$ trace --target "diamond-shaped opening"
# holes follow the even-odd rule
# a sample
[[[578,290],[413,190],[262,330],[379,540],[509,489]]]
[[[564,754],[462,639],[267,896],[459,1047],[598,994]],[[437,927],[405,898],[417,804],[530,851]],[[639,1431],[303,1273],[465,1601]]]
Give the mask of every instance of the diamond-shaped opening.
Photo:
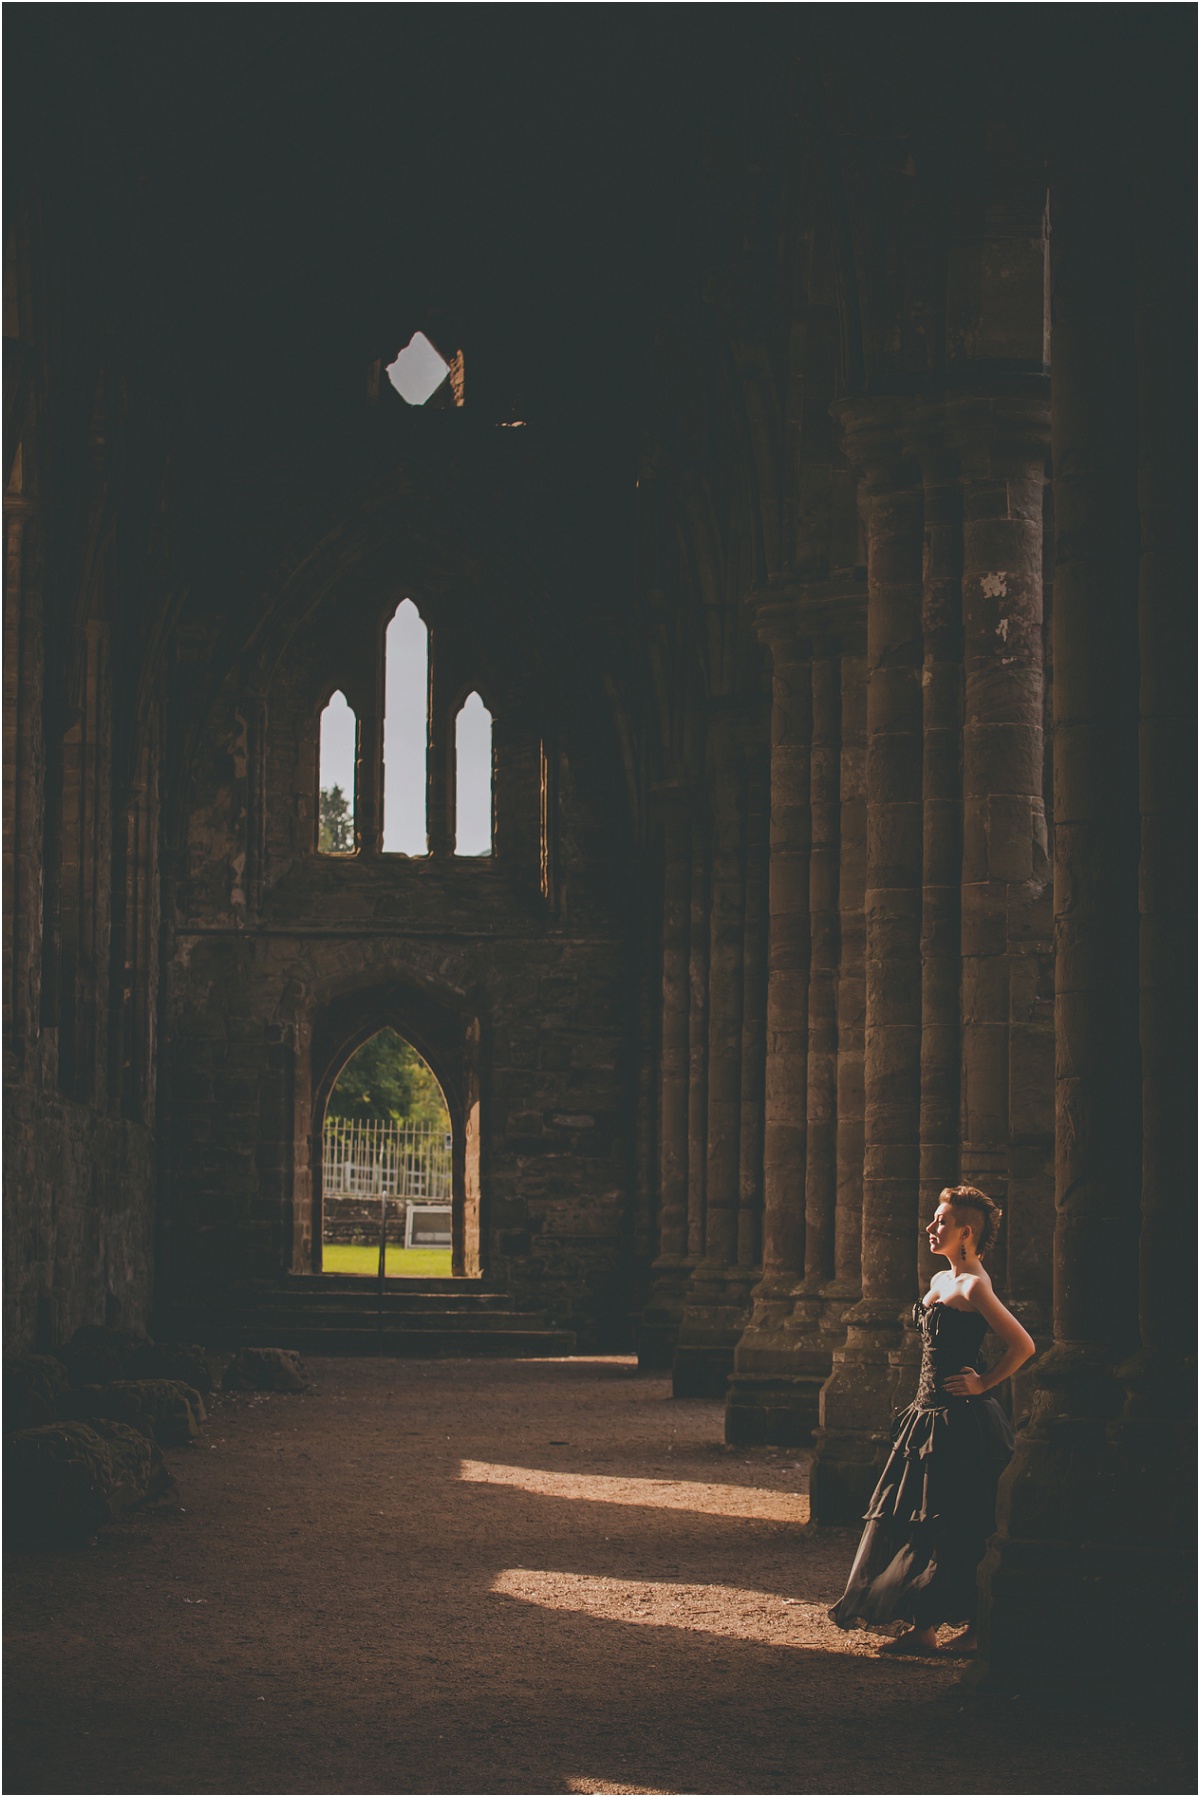
[[[406,346],[386,370],[390,382],[408,405],[417,406],[425,404],[439,388],[451,372],[451,367],[422,331],[417,331]]]

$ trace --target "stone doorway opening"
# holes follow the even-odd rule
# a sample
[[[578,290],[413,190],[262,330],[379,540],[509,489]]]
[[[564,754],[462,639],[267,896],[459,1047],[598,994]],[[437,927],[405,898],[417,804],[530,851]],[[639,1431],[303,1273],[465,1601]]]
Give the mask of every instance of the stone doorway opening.
[[[413,1045],[387,1025],[363,1042],[346,1062],[329,1092],[321,1134],[322,1190],[322,1272],[378,1278],[382,1253],[386,1278],[444,1278],[452,1276],[453,1132],[449,1106],[435,1073]]]
[[[310,1175],[312,1195],[311,1272],[378,1280],[382,1249],[385,1280],[478,1279],[483,1274],[480,1176],[479,1023],[475,1016],[452,1012],[427,994],[398,988],[346,995],[319,1014],[314,1032]],[[411,1003],[395,1002],[402,990]]]

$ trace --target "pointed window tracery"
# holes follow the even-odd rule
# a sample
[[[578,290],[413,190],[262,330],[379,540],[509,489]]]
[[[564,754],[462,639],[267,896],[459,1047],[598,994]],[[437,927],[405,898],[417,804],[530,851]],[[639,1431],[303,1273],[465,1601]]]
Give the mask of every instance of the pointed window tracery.
[[[334,692],[321,714],[320,731],[318,817],[318,849],[321,854],[338,855],[352,854],[355,849],[357,732],[357,717],[339,689]]]
[[[472,692],[461,707],[456,720],[455,737],[456,800],[455,807],[455,855],[460,856],[491,856],[493,848],[493,806],[492,717],[478,692]]]
[[[387,629],[385,646],[384,791],[383,852],[423,857],[428,851],[428,752],[430,720],[428,630],[412,600],[406,598],[398,607]]]

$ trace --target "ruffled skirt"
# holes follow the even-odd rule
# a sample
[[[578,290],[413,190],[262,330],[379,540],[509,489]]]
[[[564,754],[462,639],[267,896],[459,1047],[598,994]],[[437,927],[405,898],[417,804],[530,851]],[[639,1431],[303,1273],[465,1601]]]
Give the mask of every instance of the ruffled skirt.
[[[976,1607],[976,1572],[994,1525],[997,1482],[1013,1452],[1014,1438],[1010,1424],[995,1399],[987,1397],[945,1400],[935,1407],[908,1406],[894,1421],[890,1454],[865,1515],[865,1527],[841,1601],[828,1613],[840,1627],[885,1627],[899,1621],[918,1628],[974,1623]]]

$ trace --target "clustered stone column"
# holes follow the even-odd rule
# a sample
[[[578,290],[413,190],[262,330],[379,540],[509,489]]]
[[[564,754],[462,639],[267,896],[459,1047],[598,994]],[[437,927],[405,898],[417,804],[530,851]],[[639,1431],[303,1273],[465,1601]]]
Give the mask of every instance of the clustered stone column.
[[[958,1181],[960,1105],[960,942],[963,821],[962,758],[963,730],[962,601],[963,513],[957,466],[935,412],[918,438],[924,489],[923,651],[922,898],[920,946],[922,994],[919,1209],[922,1221],[934,1212],[941,1189]],[[929,1260],[922,1243],[920,1260]]]
[[[835,1270],[835,1235],[837,1176],[837,983],[838,942],[840,673],[836,644],[825,638],[814,644],[812,664],[811,845],[809,879],[809,897],[812,941],[808,1000],[807,1125],[805,1181],[805,1292],[816,1300],[810,1322],[819,1327],[823,1313],[821,1297]]]
[[[837,986],[837,1183],[835,1217],[834,1278],[824,1289],[827,1305],[823,1326],[836,1342],[844,1336],[843,1315],[860,1294],[862,1273],[862,1180],[865,1138],[864,1059],[866,1001],[865,988],[865,894],[867,827],[866,774],[866,660],[860,653],[850,653],[862,630],[848,619],[841,660],[839,838],[839,921],[840,953]]]
[[[758,1267],[739,1264],[744,1240],[753,1234],[759,1146],[755,1082],[762,1063],[747,1011],[747,966],[751,977],[750,1007],[762,1016],[756,971],[762,956],[762,905],[755,886],[762,883],[750,850],[748,823],[759,796],[751,797],[751,775],[762,759],[756,754],[758,735],[766,728],[762,708],[751,701],[728,699],[715,706],[709,721],[711,816],[708,868],[709,898],[702,1084],[693,1073],[693,1098],[704,1105],[703,1140],[693,1137],[692,1150],[704,1154],[704,1221],[689,1241],[693,1267],[673,1357],[673,1388],[676,1396],[723,1395]]]
[[[659,1176],[658,1254],[653,1266],[651,1294],[640,1321],[638,1345],[640,1364],[649,1368],[670,1367],[689,1273],[688,1249],[689,959],[692,862],[688,787],[679,782],[660,788],[662,909],[661,936],[661,999],[658,1138]]]
[[[745,830],[746,878],[744,928],[743,1006],[741,1062],[742,1085],[737,1263],[739,1271],[755,1278],[762,1263],[762,1177],[764,1134],[769,895],[769,831],[770,797],[769,746],[765,731],[756,729],[747,753],[746,821]]]
[[[697,807],[693,809],[689,906],[688,1152],[687,1254],[690,1268],[703,1258],[706,1225],[708,1066],[709,855],[706,824]]]
[[[1044,800],[1042,555],[1045,469],[1049,430],[1047,398],[1038,391],[964,403],[951,409],[949,425],[962,456],[964,661],[962,938],[963,1134],[960,1176],[988,1191],[1005,1209],[1007,1241],[1046,1243],[1044,1192],[1036,1146],[1051,1127],[1046,1092],[1028,1077],[1035,1069],[1046,1082],[1052,1069],[1037,1050],[1039,955],[1049,936],[1049,861]],[[999,1255],[992,1264],[1007,1274],[1007,1297],[1024,1308],[1025,1322],[1035,1329],[1043,1322],[1027,1280],[1014,1283],[1012,1258]],[[1028,1169],[1017,1150],[1035,1150]]]
[[[922,497],[918,470],[905,451],[896,402],[855,402],[841,408],[851,459],[865,468],[868,494],[867,703],[867,857],[865,903],[865,965],[864,1152],[862,1214],[862,1299],[846,1313],[847,1337],[820,1396],[820,1445],[813,1481],[814,1512],[823,1520],[862,1513],[888,1434],[903,1342],[900,1317],[913,1297],[916,1272],[920,1113],[921,1027],[920,931],[922,863]]]
[[[1188,880],[1175,882],[1166,812],[1177,771],[1161,760],[1180,751],[1178,645],[1164,626],[1166,595],[1190,559],[1187,508],[1173,471],[1188,435],[1179,372],[1186,355],[1180,266],[1158,288],[1155,273],[1178,258],[1177,230],[1148,181],[1136,213],[1129,172],[1107,138],[1082,119],[1067,139],[1054,190],[1054,365],[1052,410],[1056,551],[1054,603],[1056,1190],[1053,1347],[1033,1367],[1039,1397],[1000,1492],[998,1529],[982,1571],[980,1680],[997,1686],[1158,1704],[1178,1690],[1192,1652],[1194,1361],[1183,1318],[1194,1309],[1194,1156],[1180,1124],[1191,1028],[1169,986],[1185,984]],[[1175,296],[1175,308],[1160,314],[1154,296]]]
[[[744,868],[742,768],[736,721],[727,710],[717,713],[710,722],[714,759],[711,874],[707,1080],[706,1203],[703,1269],[719,1274],[735,1260],[739,1193],[744,942]]]
[[[839,910],[843,866],[854,888],[854,831],[847,850],[840,825],[847,770],[842,742],[844,646],[857,638],[860,600],[852,585],[840,590],[813,586],[756,600],[756,627],[772,654],[772,685],[769,981],[767,1007],[763,1276],[755,1289],[752,1314],[737,1346],[727,1402],[726,1439],[737,1442],[809,1440],[816,1417],[818,1393],[830,1367],[829,1292],[839,1272],[857,1285],[859,1167],[844,1178],[843,1157],[855,1149],[840,1132],[842,1084],[852,1055],[853,1025],[840,1035]],[[854,1110],[852,1076],[844,1086],[849,1115]],[[852,691],[849,702],[852,738],[858,697]],[[853,1208],[854,1224],[847,1253],[847,1208]],[[855,779],[852,742],[849,783]]]
[[[797,642],[790,605],[762,605],[755,623],[772,652],[772,699],[770,753],[770,869],[763,1162],[763,1277],[755,1291],[753,1316],[736,1349],[726,1435],[733,1440],[760,1440],[764,1361],[769,1379],[775,1331],[790,1317],[792,1292],[803,1274],[803,1211],[795,1202],[794,1185],[805,1160],[807,1109],[807,1008],[810,953],[808,880],[811,845],[810,765],[812,720],[811,674],[803,646]]]
[[[42,721],[31,698],[41,689],[41,619],[25,578],[26,540],[31,504],[23,489],[23,456],[18,448],[4,498],[5,533],[3,678],[4,700],[3,885],[4,929],[3,947],[5,1063],[8,1074],[18,1073],[19,1045],[30,1039],[37,1016],[40,891],[31,846],[32,823],[42,809],[43,791],[37,746]]]
[[[864,474],[868,561],[866,604],[852,586],[811,585],[758,602],[759,628],[774,657],[764,1274],[735,1356],[726,1417],[729,1440],[818,1441],[813,1504],[821,1521],[848,1522],[860,1515],[918,1356],[907,1316],[930,1267],[921,1228],[943,1185],[972,1176],[1017,1215],[1023,1239],[1044,1230],[1050,1202],[1045,1162],[1045,979],[1048,876],[1043,788],[1042,517],[1048,418],[1044,379],[1031,376],[1024,388],[848,402],[839,409],[848,455]],[[1001,1253],[994,1263],[998,1282],[1037,1329],[1044,1292]]]

